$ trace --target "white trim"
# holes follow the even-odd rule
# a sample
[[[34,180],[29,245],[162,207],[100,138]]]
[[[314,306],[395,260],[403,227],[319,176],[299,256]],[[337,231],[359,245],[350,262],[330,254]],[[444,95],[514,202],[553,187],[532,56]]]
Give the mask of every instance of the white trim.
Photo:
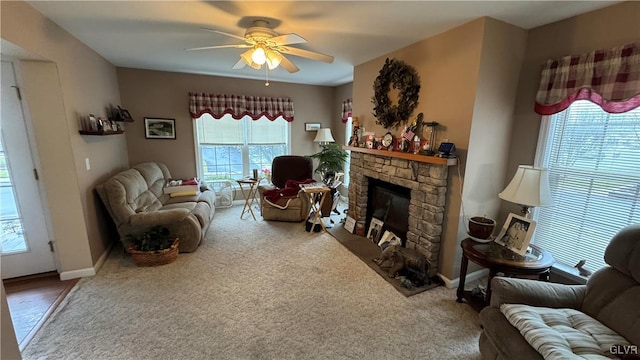
[[[63,281],[78,278],[93,276],[97,273],[96,272],[95,268],[91,267],[92,268],[87,268],[76,270],[68,271],[60,273],[60,280]]]
[[[60,280],[63,281],[77,278],[93,276],[97,274],[97,273],[106,261],[113,248],[115,243],[112,243],[103,253],[93,267],[63,272],[60,273]]]
[[[489,269],[481,269],[466,275],[465,279],[465,283],[469,283],[475,281],[484,277],[488,275]],[[442,279],[445,284],[446,288],[457,288],[459,284],[459,277],[452,280],[439,273],[437,275]]]

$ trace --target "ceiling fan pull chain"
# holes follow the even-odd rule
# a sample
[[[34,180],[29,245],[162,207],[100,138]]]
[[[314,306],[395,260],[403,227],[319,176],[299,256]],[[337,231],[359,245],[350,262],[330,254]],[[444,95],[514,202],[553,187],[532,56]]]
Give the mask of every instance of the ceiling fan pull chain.
[[[269,72],[268,66],[265,66],[266,76],[266,81],[265,86],[268,87],[270,85],[269,80],[268,72]]]

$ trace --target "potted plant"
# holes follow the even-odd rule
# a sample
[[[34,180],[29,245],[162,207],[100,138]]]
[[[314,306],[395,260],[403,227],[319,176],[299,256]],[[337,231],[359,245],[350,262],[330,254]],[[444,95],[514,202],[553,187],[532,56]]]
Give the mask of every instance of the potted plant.
[[[318,159],[319,163],[318,166],[314,172],[320,174],[323,182],[331,188],[331,195],[323,203],[321,211],[324,216],[329,216],[333,208],[334,201],[334,197],[337,193],[337,187],[341,184],[336,177],[336,173],[343,171],[348,154],[345,150],[343,150],[341,145],[336,143],[321,144],[321,151],[310,156],[312,159]]]
[[[476,216],[470,218],[468,223],[469,227],[469,235],[475,239],[485,240],[490,238],[494,230],[496,224],[495,220],[482,216]]]
[[[179,239],[171,236],[168,228],[158,225],[145,231],[127,235],[125,239],[127,250],[132,256],[134,263],[139,266],[156,266],[170,263],[177,260]]]
[[[315,172],[321,174],[322,180],[330,186],[336,173],[342,171],[348,155],[346,151],[342,149],[342,146],[336,143],[321,144],[321,151],[310,156],[312,159],[318,159],[319,163],[315,171]]]

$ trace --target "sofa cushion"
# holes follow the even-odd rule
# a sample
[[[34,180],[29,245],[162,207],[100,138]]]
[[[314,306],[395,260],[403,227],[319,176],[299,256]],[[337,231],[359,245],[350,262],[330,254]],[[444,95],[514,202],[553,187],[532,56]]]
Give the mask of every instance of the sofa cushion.
[[[509,322],[516,327],[529,344],[535,349],[546,359],[564,359],[573,358],[606,359],[611,358],[611,348],[615,345],[631,345],[627,340],[595,319],[575,309],[536,307],[520,304],[503,304],[499,308]]]

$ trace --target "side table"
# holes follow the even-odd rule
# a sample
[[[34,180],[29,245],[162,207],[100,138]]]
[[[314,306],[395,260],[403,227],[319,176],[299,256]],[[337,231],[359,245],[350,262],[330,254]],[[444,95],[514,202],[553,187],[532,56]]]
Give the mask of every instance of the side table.
[[[237,180],[242,194],[245,200],[245,202],[240,216],[241,220],[246,213],[250,213],[254,220],[257,220],[252,209],[253,204],[258,202],[257,197],[257,186],[262,179],[260,178],[256,179],[252,179],[243,179]],[[247,187],[246,191],[244,186]]]
[[[326,231],[325,225],[322,219],[322,215],[321,210],[324,202],[327,196],[326,194],[330,193],[331,189],[323,184],[313,183],[315,184],[304,184],[300,185],[301,189],[308,197],[310,202],[311,208],[311,213],[313,214],[311,228],[312,230],[315,226],[316,222],[319,222],[322,228]]]
[[[534,245],[530,245],[530,250],[526,254],[521,256],[502,246],[494,242],[486,243],[480,243],[468,238],[461,242],[462,252],[463,250],[462,261],[460,270],[459,285],[457,291],[457,302],[462,303],[464,298],[475,310],[479,311],[484,307],[489,305],[491,297],[491,280],[498,273],[502,273],[506,276],[521,275],[538,275],[540,280],[548,281],[551,267],[555,261],[551,253]],[[471,291],[464,290],[465,280],[467,273],[469,260],[481,266],[489,269],[489,276],[486,291],[484,298],[479,298],[473,295]]]

